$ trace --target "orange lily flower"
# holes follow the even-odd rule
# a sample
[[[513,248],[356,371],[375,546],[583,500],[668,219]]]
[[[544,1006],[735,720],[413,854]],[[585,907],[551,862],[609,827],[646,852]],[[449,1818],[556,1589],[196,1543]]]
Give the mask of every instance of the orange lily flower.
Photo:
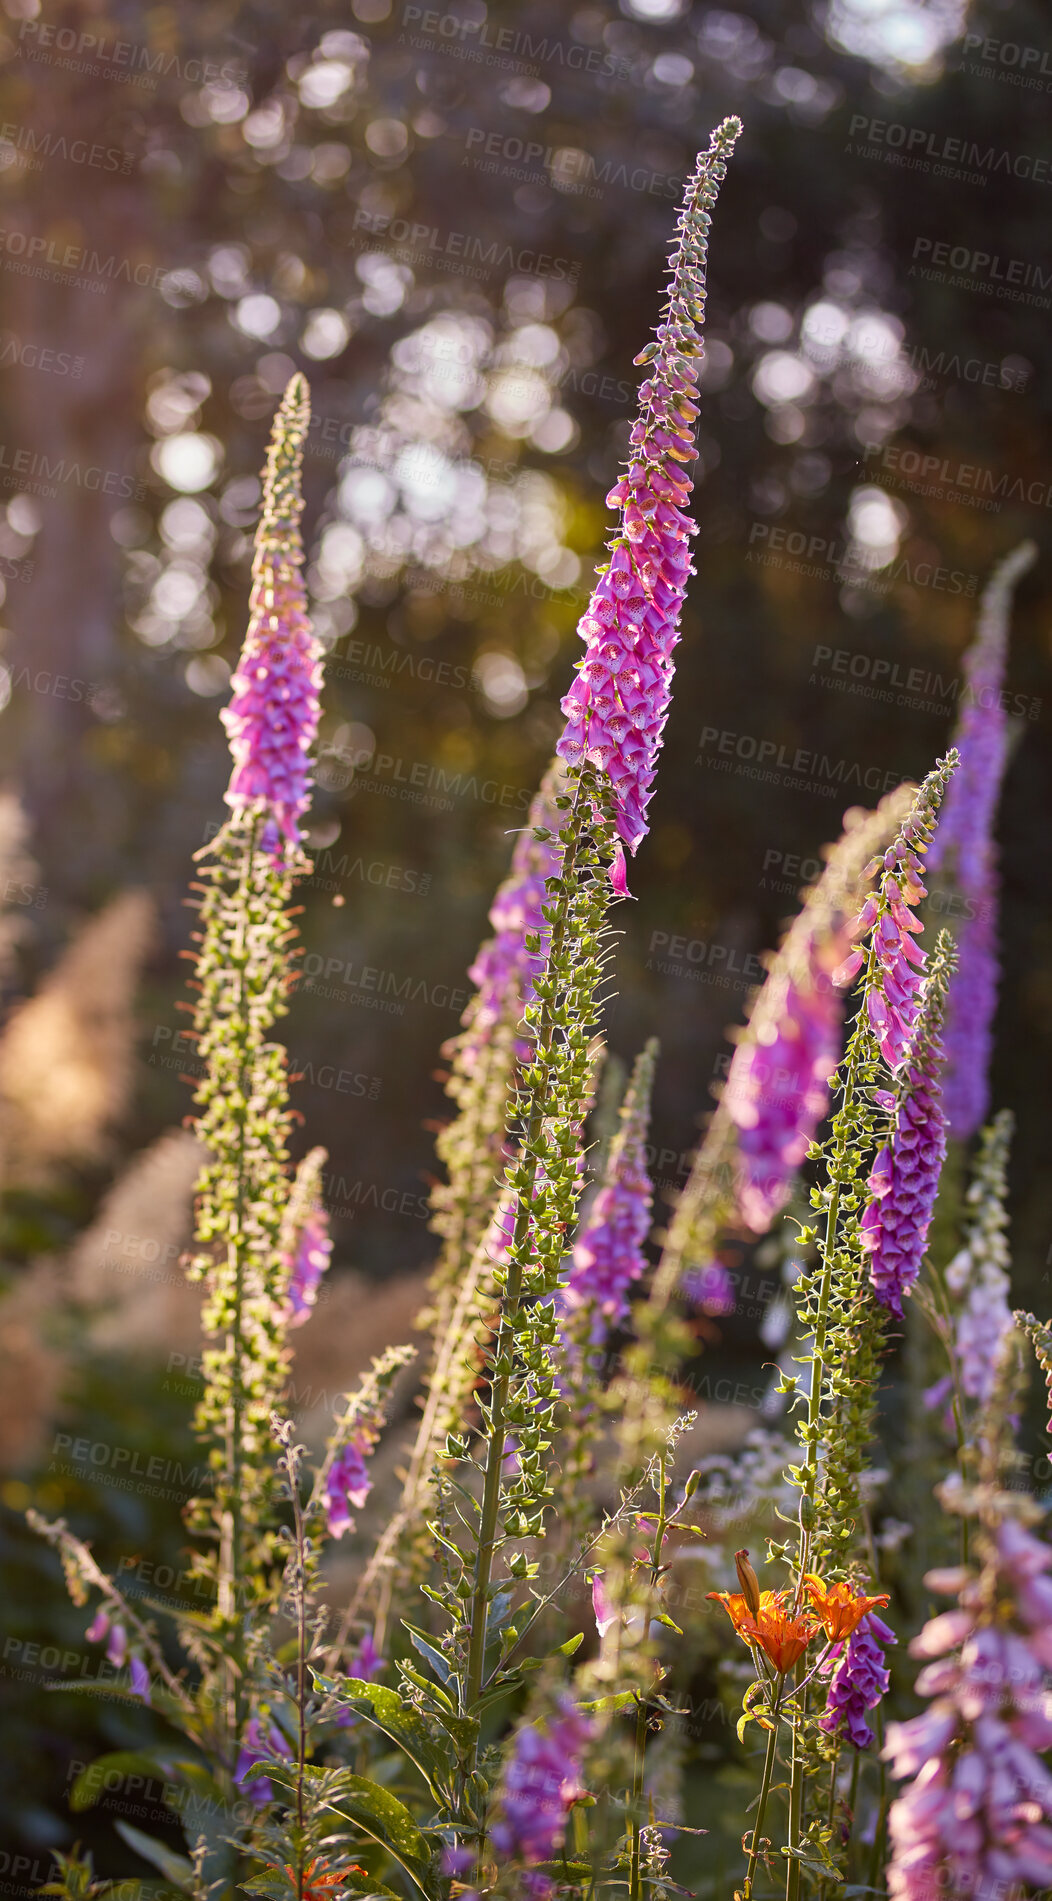
[[[887,1606],[889,1599],[888,1594],[879,1594],[871,1597],[856,1593],[852,1585],[844,1580],[828,1587],[816,1574],[806,1574],[804,1580],[813,1609],[830,1641],[839,1642],[849,1638],[866,1615],[877,1606]]]
[[[303,1901],[334,1901],[339,1889],[345,1885],[345,1876],[350,1873],[364,1875],[366,1871],[356,1864],[345,1865],[342,1869],[329,1869],[321,1857],[315,1857],[303,1871],[301,1895]],[[296,1869],[286,1863],[285,1872],[294,1885],[297,1881]]]
[[[750,1611],[746,1598],[740,1594],[713,1592],[707,1596],[721,1603],[726,1610],[738,1635],[748,1644],[761,1647],[778,1672],[785,1672],[797,1662],[818,1627],[806,1614],[794,1615],[786,1609],[786,1592],[762,1591],[755,1615]]]

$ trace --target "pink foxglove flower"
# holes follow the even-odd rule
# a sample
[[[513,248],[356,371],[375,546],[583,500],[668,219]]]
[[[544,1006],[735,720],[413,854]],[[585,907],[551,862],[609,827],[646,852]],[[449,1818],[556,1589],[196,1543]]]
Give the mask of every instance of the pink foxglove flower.
[[[965,686],[955,738],[961,764],[948,793],[929,861],[931,871],[948,874],[968,903],[958,929],[959,967],[947,1007],[945,1108],[951,1134],[965,1141],[983,1122],[989,1106],[989,1072],[998,979],[997,924],[999,890],[995,821],[1005,767],[1008,728],[1002,695],[1013,588],[1037,557],[1034,544],[1026,541],[998,565],[984,593],[976,635],[964,661]]]
[[[911,1646],[911,1654],[928,1660],[917,1681],[918,1694],[935,1698],[925,1714],[889,1728],[885,1753],[894,1775],[909,1784],[893,1804],[888,1821],[893,1856],[888,1871],[888,1893],[900,1901],[927,1901],[936,1893],[985,1901],[1016,1892],[1017,1883],[1046,1889],[1052,1881],[1052,1775],[1039,1757],[1052,1746],[1052,1699],[1048,1677],[1052,1659],[1052,1587],[1045,1575],[1052,1563],[1052,1548],[1011,1519],[994,1530],[985,1575],[977,1580],[969,1573],[929,1574],[929,1588],[959,1590],[959,1609],[934,1618]]]
[[[631,431],[632,459],[607,501],[620,510],[621,522],[580,627],[586,650],[562,706],[567,724],[557,750],[571,766],[591,757],[605,770],[613,787],[618,831],[625,847],[634,854],[647,830],[646,817],[669,703],[680,614],[691,569],[688,540],[697,530],[686,512],[692,485],[687,469],[697,456],[692,438],[704,316],[706,255],[710,216],[741,122],[730,117],[713,133],[708,152],[699,155],[678,221],[678,239],[670,261],[671,285],[656,339],[636,360],[651,367],[640,391],[640,414]],[[626,892],[623,851],[612,868],[615,891]]]
[[[322,1170],[328,1154],[324,1149],[315,1148],[300,1162],[282,1223],[280,1250],[285,1277],[288,1324],[296,1328],[306,1322],[316,1302],[320,1282],[329,1265],[332,1247],[327,1214],[322,1197]]]
[[[309,756],[317,734],[322,652],[308,618],[299,520],[303,505],[299,477],[303,445],[309,421],[309,392],[304,378],[297,373],[289,382],[275,421],[264,479],[263,506],[255,540],[249,626],[233,680],[231,702],[221,713],[234,763],[225,799],[235,813],[258,808],[263,816],[262,847],[278,858],[300,845],[300,822],[310,800]]]
[[[247,1772],[257,1763],[276,1758],[290,1759],[291,1751],[285,1738],[274,1722],[255,1714],[249,1720],[242,1734],[241,1745],[234,1772],[234,1780],[239,1786],[243,1786],[253,1803],[261,1807],[273,1800],[273,1787],[267,1777],[256,1777],[246,1783]]]
[[[575,1800],[585,1793],[581,1780],[581,1760],[592,1735],[592,1724],[564,1697],[556,1717],[545,1726],[526,1724],[518,1730],[499,1794],[500,1816],[491,1829],[492,1842],[500,1855],[530,1865],[548,1860],[563,1843],[568,1812]]]
[[[737,1203],[744,1223],[756,1233],[765,1232],[784,1200],[829,1103],[829,1080],[838,1062],[843,1012],[842,999],[830,981],[829,961],[839,962],[839,949],[824,957],[818,942],[812,939],[804,966],[772,971],[770,995],[764,998],[763,1021],[756,1025],[756,1033],[741,1041],[732,1060],[723,1099],[738,1131],[738,1150],[742,1171]]]
[[[326,1479],[325,1500],[329,1533],[334,1537],[341,1537],[356,1524],[352,1512],[362,1508],[372,1488],[372,1479],[366,1461],[372,1449],[371,1436],[364,1432],[356,1432],[340,1449],[333,1460]]]
[[[687,1298],[709,1316],[726,1316],[734,1313],[736,1302],[736,1290],[732,1275],[724,1262],[715,1256],[700,1267],[690,1270],[683,1276],[682,1289]]]

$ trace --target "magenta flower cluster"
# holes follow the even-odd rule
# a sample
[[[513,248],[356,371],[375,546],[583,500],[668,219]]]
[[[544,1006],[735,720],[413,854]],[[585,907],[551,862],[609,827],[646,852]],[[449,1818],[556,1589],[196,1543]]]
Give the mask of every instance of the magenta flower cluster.
[[[911,1646],[912,1655],[931,1660],[916,1680],[919,1694],[936,1698],[924,1715],[890,1726],[885,1754],[896,1777],[910,1780],[888,1817],[893,1856],[888,1872],[889,1893],[900,1901],[928,1901],[936,1894],[968,1896],[969,1901],[990,1901],[1016,1892],[1016,1883],[1047,1889],[1052,1882],[1052,1777],[1039,1756],[1052,1746],[1052,1705],[1047,1674],[1052,1667],[1052,1582],[1044,1575],[1052,1564],[1052,1548],[1010,1519],[996,1530],[996,1619],[990,1622],[989,1595],[973,1577],[952,1572],[928,1574],[930,1589],[959,1592],[959,1606],[932,1619]]]
[[[560,1702],[558,1714],[546,1727],[528,1724],[518,1730],[501,1789],[500,1818],[492,1828],[492,1841],[499,1854],[530,1865],[548,1860],[563,1843],[567,1813],[574,1802],[585,1793],[581,1780],[581,1760],[592,1735],[592,1725],[566,1697]]]
[[[507,1013],[510,999],[516,1003],[518,1016],[533,999],[533,986],[544,965],[549,931],[541,911],[547,900],[546,881],[559,873],[562,849],[556,834],[562,818],[552,801],[561,782],[558,774],[550,774],[533,800],[525,829],[516,838],[509,874],[499,886],[488,918],[494,934],[483,942],[468,974],[477,989],[464,1019],[466,1033],[460,1041],[460,1062],[469,1075],[498,1023]],[[521,1061],[529,1054],[531,1044],[521,1037],[516,1048]],[[526,950],[526,937],[536,932],[540,947],[535,953]],[[538,829],[554,834],[543,842],[534,835]]]
[[[742,1220],[756,1233],[764,1233],[786,1198],[792,1180],[804,1159],[829,1101],[829,1080],[838,1062],[843,1005],[816,944],[811,941],[805,975],[786,972],[768,980],[773,986],[758,1033],[740,1042],[732,1059],[722,1100],[738,1131],[738,1152],[742,1173],[737,1199]]]
[[[585,1215],[573,1252],[570,1270],[558,1296],[559,1311],[564,1320],[586,1311],[592,1345],[600,1343],[608,1332],[626,1319],[629,1312],[628,1291],[646,1270],[645,1244],[650,1228],[653,1190],[646,1159],[647,1102],[645,1092],[634,1086],[626,1100],[624,1120],[612,1145],[606,1176]]]
[[[242,1734],[240,1750],[235,1767],[234,1779],[238,1786],[243,1786],[253,1803],[261,1807],[273,1800],[273,1786],[267,1777],[255,1777],[246,1782],[247,1773],[258,1763],[276,1758],[291,1759],[291,1750],[285,1738],[274,1722],[257,1714],[250,1718]]]
[[[302,1325],[308,1318],[315,1304],[319,1285],[328,1267],[332,1250],[332,1244],[326,1211],[319,1205],[304,1220],[297,1233],[294,1246],[284,1262],[288,1273],[287,1294],[290,1327]]]
[[[129,1655],[128,1634],[124,1624],[105,1608],[100,1607],[85,1633],[87,1641],[95,1643],[106,1642],[106,1659],[118,1671],[128,1664],[128,1685],[131,1694],[150,1704],[150,1682],[148,1669],[141,1655],[134,1651]]]
[[[926,954],[913,938],[924,929],[912,909],[928,892],[921,879],[921,863],[905,838],[901,838],[884,853],[881,889],[866,898],[853,928],[853,934],[871,934],[876,963],[876,981],[866,988],[866,1010],[884,1059],[891,1071],[899,1069],[905,1060],[917,1018],[923,986]],[[864,951],[858,947],[835,972],[834,981],[841,985],[852,980],[864,964]]]
[[[328,1530],[333,1537],[340,1537],[356,1525],[353,1513],[363,1507],[372,1488],[372,1481],[367,1462],[372,1446],[372,1437],[360,1431],[353,1434],[335,1455],[326,1478],[325,1496]]]
[[[557,750],[571,767],[591,758],[606,772],[614,790],[617,825],[622,845],[634,854],[647,830],[646,818],[670,699],[680,615],[691,569],[688,540],[697,530],[685,511],[693,486],[686,466],[697,458],[693,438],[704,313],[706,251],[710,209],[741,125],[730,119],[715,132],[708,153],[700,155],[678,223],[678,239],[670,260],[672,279],[664,317],[638,361],[652,365],[640,392],[640,414],[629,435],[633,453],[627,470],[606,498],[621,514],[621,525],[579,628],[586,647],[574,682],[561,705],[567,724]],[[615,889],[624,890],[624,851],[612,870]]]
[[[874,1611],[862,1619],[848,1640],[833,1647],[829,1664],[824,1667],[830,1676],[826,1713],[820,1720],[819,1728],[834,1736],[843,1731],[855,1749],[867,1749],[874,1741],[874,1733],[865,1719],[866,1713],[876,1708],[889,1688],[890,1674],[884,1656],[884,1648],[897,1642],[896,1634]]]
[[[232,683],[232,699],[221,714],[234,764],[225,799],[235,813],[261,806],[265,815],[261,847],[277,857],[300,844],[300,821],[310,802],[310,753],[317,734],[321,683],[321,648],[311,629],[302,571],[303,553],[298,524],[303,502],[298,481],[303,441],[310,417],[306,380],[297,374],[291,380],[276,418],[264,482],[263,506],[256,537],[248,630]]]
[[[873,1199],[867,1205],[860,1226],[860,1244],[868,1252],[874,1291],[878,1301],[896,1317],[902,1318],[902,1301],[917,1279],[923,1259],[946,1146],[945,1119],[942,1110],[938,1077],[942,1049],[933,1028],[924,1040],[895,1097],[886,1091],[875,1092],[880,1107],[897,1106],[892,1134],[875,1159],[867,1183]]]

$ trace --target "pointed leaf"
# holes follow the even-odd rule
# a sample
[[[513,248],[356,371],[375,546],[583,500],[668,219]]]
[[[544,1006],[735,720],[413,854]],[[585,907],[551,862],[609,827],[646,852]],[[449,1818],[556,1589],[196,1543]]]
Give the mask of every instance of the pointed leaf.
[[[117,1819],[114,1825],[117,1831],[129,1846],[142,1858],[158,1869],[172,1885],[184,1893],[193,1895],[194,1890],[194,1870],[191,1862],[186,1858],[174,1852],[165,1844],[156,1840],[123,1820]]]
[[[405,1702],[395,1690],[355,1678],[336,1679],[315,1673],[314,1682],[319,1691],[332,1696],[342,1708],[346,1708],[373,1725],[397,1745],[415,1764],[427,1781],[437,1801],[441,1801],[441,1784],[454,1776],[457,1762],[451,1750],[443,1745],[443,1737],[426,1723],[418,1711]]]

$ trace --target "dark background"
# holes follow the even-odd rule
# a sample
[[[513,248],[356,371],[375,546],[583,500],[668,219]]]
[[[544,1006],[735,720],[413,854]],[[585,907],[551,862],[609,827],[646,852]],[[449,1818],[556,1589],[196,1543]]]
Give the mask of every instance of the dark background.
[[[1019,1301],[1044,1309],[1051,1231],[1045,1079],[1052,1008],[1049,861],[1047,310],[1052,32],[1040,5],[952,7],[754,4],[739,12],[686,3],[415,7],[375,0],[328,5],[56,6],[5,0],[0,141],[0,552],[5,556],[3,772],[27,813],[35,901],[17,900],[8,1010],[38,988],[86,919],[128,887],[151,893],[159,920],[138,988],[136,1065],[103,1150],[45,1171],[8,1169],[4,1266],[10,1288],[62,1258],[120,1168],[188,1113],[176,1048],[190,858],[219,816],[228,763],[218,716],[244,629],[258,473],[277,396],[294,367],[310,378],[316,418],[305,468],[311,589],[331,659],[302,937],[335,997],[300,991],[289,1024],[305,1143],[329,1146],[339,1264],[386,1282],[427,1265],[428,1126],[444,1107],[434,1070],[526,801],[552,752],[590,576],[609,522],[602,500],[625,453],[638,373],[630,366],[655,322],[679,185],[719,117],[738,111],[745,127],[713,221],[695,566],[650,833],[631,872],[609,1042],[626,1061],[651,1033],[664,1044],[655,1105],[655,1173],[674,1188],[758,966],[848,806],[925,772],[951,732],[962,657],[991,565],[1027,536],[1041,553],[1019,593],[1007,677],[1017,741],[1002,807],[1004,965],[993,1102],[1014,1108],[1013,1235]],[[163,1340],[123,1361],[82,1354],[55,1395],[56,1418],[148,1446],[185,1445],[185,1401],[155,1391]],[[34,1679],[28,1694],[35,1761],[10,1830],[35,1855],[69,1834],[60,1796],[75,1721],[45,1709]],[[87,1529],[103,1514],[100,1550],[179,1550],[178,1511],[44,1475],[45,1501]],[[83,1629],[10,1517],[18,1638],[44,1635],[39,1598],[75,1643]],[[722,734],[731,759],[815,754],[803,785],[713,769]],[[12,1461],[7,1504],[28,1501],[51,1426]],[[764,1352],[748,1321],[726,1330],[728,1364],[757,1366]],[[392,997],[410,981],[400,1014],[368,1008],[366,966]],[[84,1697],[79,1747],[98,1747],[100,1718]],[[432,802],[400,796],[415,769]]]

